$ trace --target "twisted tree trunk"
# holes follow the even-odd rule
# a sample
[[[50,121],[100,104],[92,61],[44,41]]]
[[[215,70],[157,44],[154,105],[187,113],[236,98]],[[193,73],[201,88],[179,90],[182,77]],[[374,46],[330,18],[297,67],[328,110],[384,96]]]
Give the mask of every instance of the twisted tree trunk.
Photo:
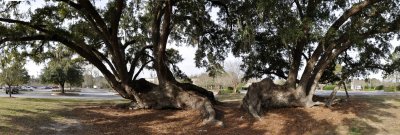
[[[217,102],[214,97],[213,93],[202,88],[191,84],[177,82],[174,76],[170,70],[167,62],[166,49],[167,42],[171,29],[171,18],[173,1],[166,1],[154,5],[153,9],[155,17],[152,24],[152,26],[153,58],[154,56],[153,65],[156,71],[159,84],[158,86],[142,79],[135,82],[132,87],[130,86],[123,86],[127,89],[131,89],[133,96],[136,101],[137,108],[150,108],[161,109],[166,108],[187,109],[195,109],[200,110],[205,118],[205,123],[211,123],[219,125],[223,123],[215,119],[216,113],[213,104]]]
[[[133,101],[131,105],[134,109],[193,109],[200,110],[204,118],[205,118],[204,123],[210,123],[220,125],[223,123],[215,119],[216,113],[212,105],[217,102],[211,92],[204,89],[191,84],[167,81],[159,85],[154,84],[143,79],[140,79],[133,82],[132,84],[125,87],[133,91],[131,95],[129,95],[130,99]]]
[[[247,93],[243,100],[242,108],[251,114],[255,118],[259,119],[265,109],[273,108],[288,107],[310,107],[316,105],[321,105],[324,103],[318,102],[313,102],[306,93],[305,90],[297,88],[298,89],[292,88],[286,85],[275,85],[271,79],[264,79],[261,81],[250,85]]]

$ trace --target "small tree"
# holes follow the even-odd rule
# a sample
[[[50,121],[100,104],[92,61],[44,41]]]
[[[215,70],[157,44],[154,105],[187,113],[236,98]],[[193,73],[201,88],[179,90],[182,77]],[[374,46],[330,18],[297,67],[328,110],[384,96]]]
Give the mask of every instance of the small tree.
[[[43,73],[40,78],[43,83],[54,83],[59,85],[61,90],[61,93],[65,93],[64,89],[65,83],[69,83],[71,85],[80,85],[83,81],[83,74],[82,69],[78,66],[80,65],[77,64],[82,63],[82,59],[78,57],[78,58],[73,59],[74,52],[62,46],[58,46],[55,50],[50,52],[48,57],[51,61],[47,64],[49,65],[43,69]]]
[[[7,48],[7,47],[0,51],[1,56],[0,57],[1,66],[0,64],[0,83],[8,86],[9,94],[10,98],[11,97],[12,91],[11,86],[14,86],[22,84],[29,83],[28,82],[30,78],[27,71],[24,67],[25,61],[21,56],[25,55],[20,53],[17,49],[13,48]]]
[[[72,85],[76,86],[80,86],[84,80],[83,77],[83,73],[81,69],[76,65],[72,65],[72,67],[71,68],[67,68],[66,74],[67,76],[66,82],[70,84],[70,90]]]
[[[65,93],[64,87],[65,85],[65,83],[75,84],[79,84],[83,82],[83,74],[80,68],[77,66],[73,64],[69,64],[55,63],[50,62],[48,66],[43,69],[43,73],[41,76],[41,81],[44,83],[54,83],[59,85],[61,90],[61,93]]]
[[[11,97],[12,91],[11,86],[13,86],[27,83],[29,81],[30,77],[28,74],[27,70],[23,67],[23,63],[17,62],[13,62],[12,65],[8,66],[9,67],[4,66],[3,65],[1,69],[2,71],[0,74],[0,81],[3,85],[4,84],[8,86],[9,93],[8,91],[10,97]]]

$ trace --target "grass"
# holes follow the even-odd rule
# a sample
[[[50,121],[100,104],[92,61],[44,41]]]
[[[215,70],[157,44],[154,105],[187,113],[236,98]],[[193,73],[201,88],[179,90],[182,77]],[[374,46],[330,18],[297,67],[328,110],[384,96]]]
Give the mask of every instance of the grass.
[[[24,134],[27,132],[32,133],[36,132],[32,130],[36,130],[39,131],[44,126],[56,123],[62,121],[67,121],[69,118],[62,112],[67,112],[73,110],[74,106],[85,105],[100,105],[117,103],[122,102],[127,102],[122,100],[110,100],[106,101],[96,100],[69,99],[51,99],[29,98],[0,98],[0,134]]]
[[[400,116],[400,96],[352,96],[349,102],[337,105],[332,108],[318,107],[314,107],[309,109],[297,108],[284,108],[267,110],[261,121],[254,121],[238,108],[243,97],[243,94],[231,94],[227,95],[218,95],[217,100],[230,101],[216,107],[224,113],[223,121],[227,124],[225,128],[206,127],[198,124],[201,123],[200,115],[192,111],[178,110],[141,110],[133,111],[100,107],[128,102],[125,100],[105,100],[65,99],[14,98],[0,98],[0,135],[36,134],[127,134],[131,133],[144,134],[172,134],[176,133],[187,134],[297,134],[348,134],[352,135],[377,134],[400,134],[399,124],[397,120]],[[61,133],[57,130],[63,130]]]

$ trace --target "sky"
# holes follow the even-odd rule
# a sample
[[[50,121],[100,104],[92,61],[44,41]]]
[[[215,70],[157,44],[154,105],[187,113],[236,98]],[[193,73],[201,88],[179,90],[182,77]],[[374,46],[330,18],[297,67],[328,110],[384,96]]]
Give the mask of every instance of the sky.
[[[194,59],[195,55],[196,48],[192,47],[183,46],[177,47],[173,45],[169,45],[169,47],[179,50],[180,55],[185,59],[180,63],[178,65],[181,69],[185,73],[190,76],[193,75],[197,75],[205,72],[205,68],[199,68],[195,67]],[[37,77],[41,72],[44,66],[44,64],[37,64],[31,61],[28,61],[25,66],[31,76]],[[33,8],[33,9],[39,6],[44,4],[43,0],[36,0],[34,3],[33,1],[31,6],[22,8],[22,10],[24,9]],[[141,73],[139,77],[147,78],[155,74],[155,72],[146,70]],[[230,53],[225,62],[241,61],[239,60],[241,59],[235,57]],[[381,79],[383,74],[379,73],[375,73],[377,74],[372,74],[368,77],[371,78],[376,78]],[[212,14],[211,12],[212,19],[216,20],[217,16],[216,13],[218,9],[213,9]],[[102,0],[98,1],[95,2],[96,6],[103,6],[106,1]],[[392,43],[393,46],[398,46],[400,45],[400,41],[398,40],[393,40]],[[298,72],[302,74],[302,71]]]

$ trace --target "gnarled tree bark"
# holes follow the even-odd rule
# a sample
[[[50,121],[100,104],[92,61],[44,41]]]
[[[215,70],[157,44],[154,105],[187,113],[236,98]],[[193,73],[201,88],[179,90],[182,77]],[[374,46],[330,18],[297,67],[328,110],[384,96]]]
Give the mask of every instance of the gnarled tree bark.
[[[304,90],[300,90],[291,88],[286,85],[278,85],[274,84],[272,80],[267,78],[259,82],[251,84],[248,89],[247,93],[243,100],[242,108],[250,113],[254,118],[260,119],[262,114],[264,110],[270,108],[293,107],[310,107],[316,105],[321,105],[324,103],[318,102],[314,102],[308,98]]]
[[[277,107],[310,107],[316,105],[322,105],[325,103],[319,102],[314,102],[312,99],[314,95],[316,87],[324,71],[338,55],[348,49],[353,43],[350,38],[350,32],[346,32],[337,36],[338,29],[351,17],[360,13],[369,6],[379,2],[375,0],[366,0],[356,4],[347,10],[331,25],[326,33],[319,42],[318,45],[306,60],[305,69],[301,76],[299,81],[297,81],[301,60],[302,52],[308,44],[311,44],[309,35],[310,29],[308,25],[313,23],[306,22],[302,23],[301,26],[303,34],[294,44],[290,49],[290,69],[288,74],[286,84],[281,86],[273,83],[271,79],[265,79],[260,82],[252,84],[243,100],[242,108],[248,111],[254,118],[259,118],[263,111],[263,109]],[[307,5],[305,13],[301,8],[301,5],[295,1],[296,2],[300,18],[315,16],[313,10],[317,10],[318,2],[314,2],[314,1]],[[361,36],[366,39],[370,36],[380,32],[373,31],[369,31],[361,34]],[[308,19],[300,19],[303,21]]]

